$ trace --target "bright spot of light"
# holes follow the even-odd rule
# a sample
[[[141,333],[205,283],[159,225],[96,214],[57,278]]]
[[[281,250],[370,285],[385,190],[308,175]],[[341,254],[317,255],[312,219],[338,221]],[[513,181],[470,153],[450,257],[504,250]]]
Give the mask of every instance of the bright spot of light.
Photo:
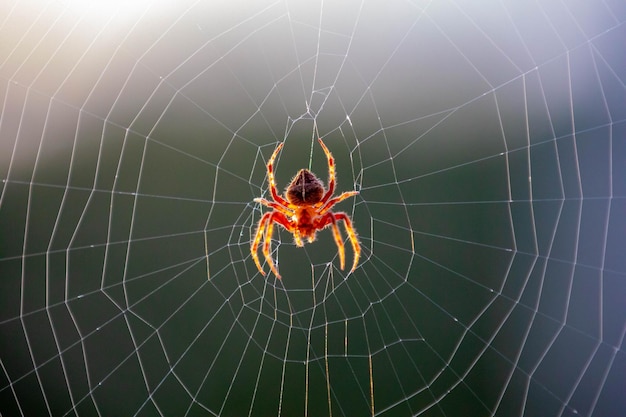
[[[60,3],[68,9],[74,11],[78,14],[97,18],[104,19],[117,15],[130,17],[140,15],[146,11],[146,9],[157,8],[166,4],[168,0],[60,0]]]

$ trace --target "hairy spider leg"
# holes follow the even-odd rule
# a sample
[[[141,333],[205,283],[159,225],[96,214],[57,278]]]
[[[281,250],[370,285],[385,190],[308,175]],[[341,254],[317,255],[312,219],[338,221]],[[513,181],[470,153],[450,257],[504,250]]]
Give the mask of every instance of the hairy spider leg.
[[[254,261],[258,269],[263,276],[265,273],[262,269],[258,256],[258,247],[267,223],[271,216],[272,212],[268,212],[264,214],[259,222],[259,225],[255,237],[251,246],[251,253]],[[274,209],[284,214],[289,217],[293,215],[292,211],[276,202],[270,201],[263,198],[255,198],[254,201]]]
[[[273,232],[273,223],[274,211],[270,215],[270,220],[268,220],[268,224],[265,233],[262,251],[266,260],[269,265],[271,270],[279,280],[280,276],[274,264],[273,260],[271,256],[271,240]]]
[[[271,241],[273,233],[273,227],[274,221],[281,225],[287,230],[292,233],[293,229],[289,223],[287,218],[282,213],[274,211],[270,213],[269,212],[270,216],[267,222],[267,228],[266,228],[263,246],[263,250],[262,251],[269,265],[271,270],[277,278],[277,279],[281,279],[280,275],[273,260],[271,256]]]
[[[274,174],[273,170],[274,168],[274,162],[279,152],[283,148],[284,143],[280,143],[275,150],[267,164],[268,180],[270,187],[270,192],[273,199],[278,203],[286,207],[290,204],[278,194],[276,190],[276,186]]]
[[[353,264],[352,268],[350,272],[354,272],[358,264],[360,256],[361,250],[356,233],[354,229],[351,221],[348,215],[342,212],[328,214],[334,215],[333,216],[336,221],[343,220],[344,222],[345,228],[351,242],[354,253],[354,257]]]
[[[252,244],[251,247],[251,254],[256,265],[258,269],[264,277],[265,274],[260,263],[257,252],[260,241],[263,235],[264,230],[267,222],[271,216],[272,212],[268,212],[264,214],[259,222],[259,225]]]
[[[296,213],[292,210],[296,208],[293,204],[289,203],[289,208],[283,206],[278,203],[267,200],[263,198],[255,198],[254,201],[260,203],[276,210],[284,214],[287,219],[291,219]],[[298,229],[290,227],[288,230],[293,230],[293,234],[295,243],[298,247],[302,247],[303,243],[302,238]],[[310,238],[309,242],[313,241]]]
[[[253,202],[257,202],[274,209],[281,212],[287,216],[289,218],[294,215],[294,213],[291,208],[291,206],[293,205],[289,204],[290,207],[286,207],[276,202],[270,201],[266,199],[262,198],[254,198]]]
[[[336,179],[334,158],[329,150],[323,142],[321,138],[317,138],[326,156],[328,163],[329,176],[328,189],[326,193],[320,201],[322,205],[333,195],[335,188]]]
[[[288,231],[292,231],[292,228],[289,224],[288,220],[283,213],[274,211],[275,212],[269,212],[264,214],[261,219],[251,247],[251,254],[258,269],[264,277],[265,273],[263,270],[258,257],[258,248],[261,240],[263,237],[263,253],[272,270],[278,279],[281,278],[271,256],[271,249],[270,245],[273,232],[273,223],[275,222],[281,225]]]
[[[324,214],[328,211],[336,204],[346,199],[359,194],[359,192],[357,191],[349,191],[341,194],[340,196],[333,198],[329,200],[324,204],[322,206],[319,210],[319,214]]]
[[[318,228],[322,228],[329,224],[332,226],[333,235],[338,251],[340,262],[340,269],[343,270],[345,265],[345,250],[343,240],[340,233],[335,217],[332,213],[328,213],[322,217]]]
[[[293,235],[295,244],[299,247],[303,247],[304,245],[299,229],[296,227],[297,228],[293,228]],[[309,242],[313,242],[312,241],[309,237]]]

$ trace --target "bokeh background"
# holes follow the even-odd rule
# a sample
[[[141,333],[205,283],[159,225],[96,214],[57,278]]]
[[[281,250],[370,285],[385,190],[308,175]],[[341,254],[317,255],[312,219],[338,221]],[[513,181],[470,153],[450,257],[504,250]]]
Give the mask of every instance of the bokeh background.
[[[240,416],[244,415],[611,416],[626,414],[626,361],[624,345],[626,330],[626,4],[621,1],[321,1],[149,1],[7,0],[0,5],[0,415],[5,416]],[[362,245],[361,261],[353,274],[341,270],[331,232],[321,231],[316,242],[297,249],[288,233],[278,229],[271,246],[284,280],[261,275],[250,258],[250,242],[264,209],[252,199],[268,195],[265,164],[278,143],[286,142],[275,169],[281,190],[299,168],[310,168],[326,182],[328,166],[316,138],[321,136],[337,160],[338,192],[356,189],[361,194],[336,206],[352,217]],[[354,256],[346,240],[348,266]]]

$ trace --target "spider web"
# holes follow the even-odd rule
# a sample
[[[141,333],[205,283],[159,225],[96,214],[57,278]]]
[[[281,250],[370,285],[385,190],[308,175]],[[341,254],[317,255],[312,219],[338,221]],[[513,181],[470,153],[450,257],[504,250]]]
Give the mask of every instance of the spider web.
[[[0,4],[0,177],[0,415],[7,416],[57,415],[296,416],[618,415],[625,413],[626,249],[626,55],[626,6],[620,1],[414,1],[102,2],[9,0]],[[275,167],[279,189],[301,168],[308,167],[325,181],[328,167],[316,137],[322,137],[336,159],[338,193],[355,189],[361,194],[336,206],[353,218],[363,251],[355,273],[340,270],[331,231],[321,231],[316,242],[297,249],[290,234],[278,229],[271,247],[283,279],[261,276],[250,257],[250,242],[264,208],[251,200],[268,196],[265,164],[278,143],[286,142]],[[353,252],[346,240],[346,265],[351,265]]]

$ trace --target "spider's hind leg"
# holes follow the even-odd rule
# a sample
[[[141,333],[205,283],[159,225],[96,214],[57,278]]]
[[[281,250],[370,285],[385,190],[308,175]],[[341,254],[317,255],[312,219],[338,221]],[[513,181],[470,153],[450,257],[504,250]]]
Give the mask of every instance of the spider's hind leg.
[[[331,213],[335,221],[343,220],[345,228],[352,246],[354,252],[354,256],[353,265],[350,272],[354,272],[358,264],[361,252],[360,244],[355,230],[349,217],[346,213],[340,212],[338,213]]]
[[[345,250],[344,243],[337,225],[337,219],[335,213],[326,213],[321,219],[319,224],[320,228],[322,228],[330,224],[332,229],[333,236],[337,247],[340,263],[340,269],[343,270],[345,265]]]
[[[259,260],[257,251],[260,241],[263,236],[266,225],[272,213],[270,212],[264,214],[259,222],[259,225],[251,246],[251,254],[256,266],[262,275],[265,275]]]
[[[278,211],[274,211],[269,213],[269,217],[267,221],[267,228],[266,228],[263,246],[263,253],[267,262],[269,265],[271,270],[278,279],[282,279],[271,255],[271,241],[273,234],[273,229],[274,223],[280,224],[282,226],[289,232],[293,233],[293,228],[284,214]]]
[[[275,214],[275,212],[272,212],[268,221],[264,239],[263,247],[262,251],[269,266],[271,270],[278,279],[281,279],[280,275],[275,265],[271,255],[271,241],[273,233],[273,225]]]
[[[294,241],[297,247],[303,247],[304,245],[302,238],[298,230],[297,229],[293,231]],[[309,241],[310,243],[310,240]]]

